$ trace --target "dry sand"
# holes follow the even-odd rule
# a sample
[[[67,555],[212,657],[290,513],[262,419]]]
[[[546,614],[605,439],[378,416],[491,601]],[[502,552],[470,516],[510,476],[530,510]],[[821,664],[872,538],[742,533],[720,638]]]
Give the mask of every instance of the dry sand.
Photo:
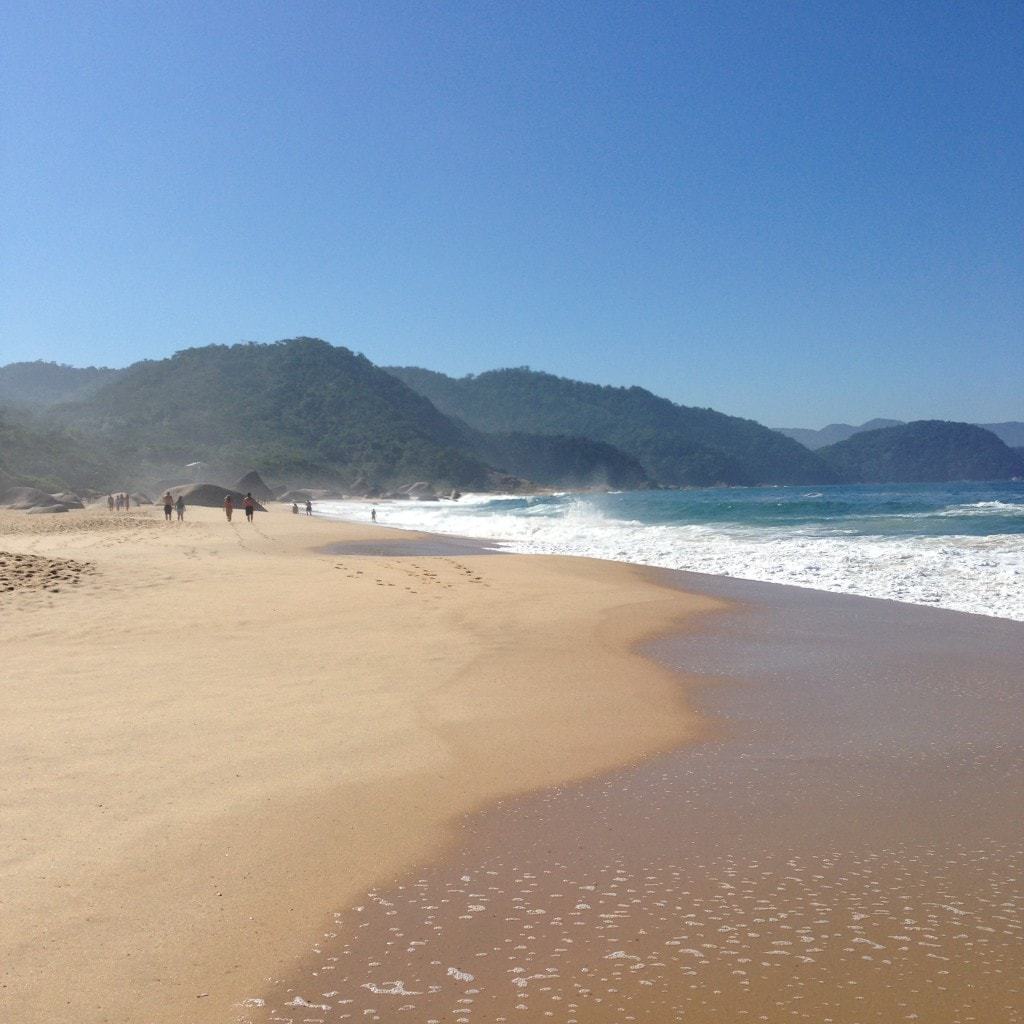
[[[393,533],[273,512],[227,524],[219,510],[189,508],[185,524],[164,524],[159,508],[118,515],[94,508],[49,517],[0,512],[0,638],[3,708],[0,725],[0,1022],[224,1022],[238,1015],[237,1003],[305,955],[334,909],[440,851],[452,839],[457,819],[502,797],[585,778],[676,746],[701,731],[701,721],[682,704],[679,677],[635,652],[638,644],[719,602],[658,588],[628,566],[569,559],[493,556],[414,558],[331,556],[313,550],[333,542],[371,540]]]

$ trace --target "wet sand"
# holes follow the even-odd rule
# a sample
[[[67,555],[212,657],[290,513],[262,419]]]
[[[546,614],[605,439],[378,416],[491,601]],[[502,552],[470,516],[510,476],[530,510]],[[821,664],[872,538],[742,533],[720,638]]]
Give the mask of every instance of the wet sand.
[[[528,1022],[811,1021],[817,1024],[885,1024],[902,1021],[1005,1024],[1022,1020],[1024,964],[1021,897],[1024,790],[1024,625],[1016,622],[766,584],[655,570],[659,583],[734,602],[733,609],[652,646],[658,659],[706,678],[695,702],[715,723],[714,735],[623,772],[504,803],[462,821],[460,844],[440,863],[403,874],[336,912],[315,949],[251,996],[238,1021],[321,1021]]]
[[[452,536],[420,534],[381,527],[382,536],[371,540],[358,540],[335,543],[325,547],[322,553],[337,555],[357,555],[387,558],[427,557],[461,557],[475,555],[491,555],[504,553],[501,548],[476,539]]]

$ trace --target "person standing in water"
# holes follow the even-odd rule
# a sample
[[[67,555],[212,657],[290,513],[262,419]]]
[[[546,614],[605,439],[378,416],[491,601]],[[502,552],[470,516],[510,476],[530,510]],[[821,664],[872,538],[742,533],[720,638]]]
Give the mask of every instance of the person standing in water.
[[[375,507],[371,509],[371,521],[376,524],[377,519],[377,515]]]
[[[312,504],[310,499],[307,499],[305,505],[306,516],[312,516],[313,512]]]
[[[245,514],[247,521],[251,524],[253,519],[253,515],[255,502],[252,496],[251,492],[247,492],[243,502],[244,506]]]
[[[232,518],[233,506],[233,498],[229,493],[224,500],[224,509],[227,521],[230,523]]]
[[[183,495],[179,494],[175,505],[177,516],[177,521],[182,523],[185,509],[185,501]]]

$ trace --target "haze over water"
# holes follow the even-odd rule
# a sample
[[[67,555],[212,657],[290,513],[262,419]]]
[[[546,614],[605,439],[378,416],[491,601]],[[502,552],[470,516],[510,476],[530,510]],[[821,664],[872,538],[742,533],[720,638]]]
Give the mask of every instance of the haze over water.
[[[984,483],[781,487],[514,496],[468,495],[459,501],[379,503],[377,520],[384,525],[493,540],[512,551],[577,555],[803,586],[1024,620],[1024,481]],[[369,514],[363,502],[322,502],[316,508],[323,515],[364,521]]]

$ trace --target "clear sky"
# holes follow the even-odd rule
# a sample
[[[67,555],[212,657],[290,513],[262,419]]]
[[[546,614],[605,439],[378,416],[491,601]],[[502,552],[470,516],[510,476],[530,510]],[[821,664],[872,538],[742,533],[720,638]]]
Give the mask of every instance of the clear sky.
[[[126,3],[33,1],[5,6],[0,67],[0,362],[38,358],[114,366],[196,345],[314,335],[362,352],[379,364],[418,364],[456,374],[520,364],[601,383],[641,385],[673,399],[788,426],[870,418],[1024,419],[1024,5],[1020,2],[598,2],[452,2]]]

